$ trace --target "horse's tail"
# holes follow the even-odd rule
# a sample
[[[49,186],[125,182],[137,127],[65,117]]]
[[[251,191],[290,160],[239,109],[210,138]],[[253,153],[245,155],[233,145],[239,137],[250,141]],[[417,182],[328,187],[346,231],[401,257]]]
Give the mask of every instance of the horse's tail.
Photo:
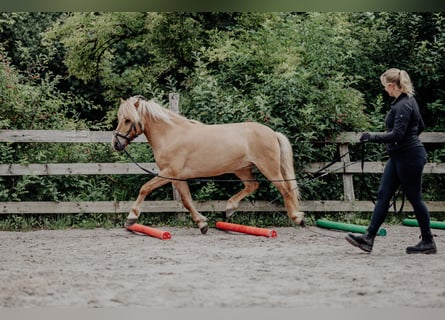
[[[278,132],[276,133],[280,148],[280,166],[281,172],[283,177],[289,185],[291,192],[294,192],[297,202],[300,197],[297,183],[295,175],[293,156],[293,150],[289,140],[286,136]]]

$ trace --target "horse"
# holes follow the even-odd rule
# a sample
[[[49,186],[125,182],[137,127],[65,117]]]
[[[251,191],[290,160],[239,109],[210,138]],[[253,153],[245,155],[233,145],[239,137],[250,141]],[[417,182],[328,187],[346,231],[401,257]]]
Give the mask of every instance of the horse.
[[[140,135],[144,134],[152,150],[159,173],[141,187],[137,198],[132,206],[125,223],[126,228],[136,223],[141,213],[140,207],[145,198],[154,190],[168,183],[172,183],[179,192],[183,205],[189,212],[193,221],[199,228],[202,234],[206,234],[208,230],[207,218],[197,211],[193,204],[187,180],[208,177],[213,177],[229,173],[235,174],[244,184],[244,188],[227,200],[225,215],[228,219],[238,207],[241,200],[259,188],[259,184],[253,175],[252,169],[256,167],[278,190],[283,197],[288,217],[297,225],[304,226],[304,212],[299,212],[299,193],[294,170],[292,146],[286,136],[273,130],[267,126],[256,122],[247,122],[220,124],[207,124],[187,118],[169,110],[153,100],[148,100],[140,96],[133,96],[125,100],[121,99],[117,115],[118,124],[112,135],[112,147],[117,151],[122,152],[130,142]]]

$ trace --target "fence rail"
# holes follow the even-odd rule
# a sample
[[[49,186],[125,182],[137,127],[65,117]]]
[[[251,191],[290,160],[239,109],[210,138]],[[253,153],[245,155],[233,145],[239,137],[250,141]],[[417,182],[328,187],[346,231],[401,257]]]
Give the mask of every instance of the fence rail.
[[[0,164],[0,176],[42,175],[46,176],[65,175],[105,175],[128,174],[145,174],[142,170],[132,163],[53,163],[37,164]],[[133,201],[96,201],[64,202],[40,201],[38,202],[0,202],[0,214],[51,214],[94,213],[115,213],[128,212]],[[344,200],[307,200],[301,202],[301,210],[309,212],[345,212],[372,211],[374,204],[370,201],[357,201],[354,194],[353,175],[362,173],[361,162],[351,162],[350,157],[346,157],[341,161],[337,162],[325,170],[325,172],[343,175]],[[103,132],[82,130],[78,131],[52,130],[0,130],[0,143],[110,143],[112,135],[111,131]],[[143,212],[186,212],[180,201],[148,201],[143,202],[142,208]],[[285,211],[284,207],[264,201],[243,201],[237,211],[254,212],[266,212]],[[358,142],[360,133],[346,132],[333,141],[323,141],[323,143],[337,143],[341,154],[347,153],[349,144]],[[202,202],[196,201],[197,209],[203,212],[213,212],[224,211],[226,202],[212,200]],[[426,132],[421,135],[421,140],[426,144],[445,144],[445,132]],[[383,173],[384,162],[364,162],[363,173]],[[427,163],[424,170],[425,174],[445,174],[445,163]],[[431,212],[445,212],[445,201],[428,201],[427,206]],[[328,163],[323,162],[310,163],[303,171],[309,173],[315,173]],[[139,163],[144,167],[157,173],[158,169],[155,163]],[[147,141],[144,136],[139,136],[134,142],[143,143]],[[405,204],[404,211],[409,212],[413,210],[410,204]]]

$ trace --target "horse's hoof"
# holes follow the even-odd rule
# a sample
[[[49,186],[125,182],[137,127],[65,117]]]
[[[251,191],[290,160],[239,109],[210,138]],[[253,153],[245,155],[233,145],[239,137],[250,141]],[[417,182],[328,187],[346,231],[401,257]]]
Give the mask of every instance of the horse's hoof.
[[[291,220],[296,224],[302,226],[300,227],[305,227],[304,214],[304,212],[296,212],[292,217],[291,215]]]
[[[127,219],[127,220],[124,225],[125,228],[127,228],[133,225],[137,222],[137,219]]]
[[[200,222],[198,225],[199,228],[202,234],[206,234],[208,230],[208,224],[205,222]]]
[[[228,209],[225,211],[225,215],[226,219],[230,218],[235,212],[235,210],[233,209]]]

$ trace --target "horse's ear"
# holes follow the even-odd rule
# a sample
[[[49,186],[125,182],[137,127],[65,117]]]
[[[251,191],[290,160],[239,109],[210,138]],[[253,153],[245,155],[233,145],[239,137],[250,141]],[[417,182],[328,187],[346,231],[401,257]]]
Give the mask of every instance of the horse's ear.
[[[138,108],[140,104],[139,100],[135,100],[137,101],[134,103],[135,108],[138,109]]]
[[[125,101],[122,97],[120,100],[120,101],[122,105]]]

